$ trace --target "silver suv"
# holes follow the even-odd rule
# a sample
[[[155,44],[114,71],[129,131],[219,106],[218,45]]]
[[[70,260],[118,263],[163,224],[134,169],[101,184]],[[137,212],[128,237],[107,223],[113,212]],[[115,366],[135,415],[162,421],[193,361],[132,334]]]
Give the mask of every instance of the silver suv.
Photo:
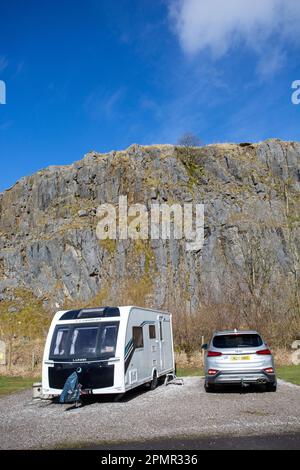
[[[205,390],[208,392],[214,391],[216,385],[235,384],[246,385],[250,384],[265,385],[267,391],[275,392],[277,387],[273,356],[267,345],[256,331],[242,331],[235,330],[229,331],[215,332],[209,344],[201,345],[205,352]]]

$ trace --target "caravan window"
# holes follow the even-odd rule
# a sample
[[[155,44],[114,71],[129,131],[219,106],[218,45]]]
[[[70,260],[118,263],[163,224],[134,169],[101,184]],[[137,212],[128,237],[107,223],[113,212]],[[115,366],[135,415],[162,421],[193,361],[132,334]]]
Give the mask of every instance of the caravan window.
[[[144,347],[143,338],[143,328],[141,327],[133,327],[133,339],[134,347],[137,348],[142,348]]]
[[[119,322],[103,322],[99,323],[86,325],[80,324],[72,324],[62,327],[56,327],[53,337],[50,350],[50,359],[55,360],[68,360],[72,361],[79,359],[93,360],[110,358],[115,356],[115,352],[116,348]]]
[[[58,328],[53,346],[53,354],[57,356],[63,356],[66,352],[67,340],[69,329],[67,328]]]
[[[101,351],[100,349],[101,354],[113,353],[114,354],[115,353],[116,341],[118,326],[119,325],[108,325],[102,330],[101,343],[100,341],[101,347]]]
[[[76,356],[82,357],[87,356],[92,356],[96,354],[97,343],[97,339],[98,327],[79,327],[74,329],[72,334],[70,346],[70,353],[71,357]]]
[[[156,332],[155,325],[149,325],[149,338],[151,339],[155,339],[156,337]]]

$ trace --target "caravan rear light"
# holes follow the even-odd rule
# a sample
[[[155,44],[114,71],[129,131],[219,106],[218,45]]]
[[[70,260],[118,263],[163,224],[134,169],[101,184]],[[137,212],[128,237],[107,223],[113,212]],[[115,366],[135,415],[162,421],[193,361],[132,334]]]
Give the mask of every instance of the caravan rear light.
[[[274,369],[271,367],[269,368],[264,369],[265,372],[269,374],[273,374],[274,373]]]
[[[272,354],[270,350],[268,349],[262,349],[264,350],[260,350],[256,352],[256,354],[261,355],[270,355]]]
[[[209,369],[208,371],[208,375],[216,375],[218,371],[218,370],[213,369]]]
[[[222,353],[220,352],[212,351],[208,351],[207,354],[208,357],[222,356]]]

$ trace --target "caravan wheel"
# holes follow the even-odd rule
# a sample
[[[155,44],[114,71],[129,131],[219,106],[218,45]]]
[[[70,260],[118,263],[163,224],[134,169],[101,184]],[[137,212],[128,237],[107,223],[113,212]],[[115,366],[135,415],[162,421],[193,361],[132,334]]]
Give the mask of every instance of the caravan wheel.
[[[160,376],[158,380],[158,384],[161,385],[165,384],[167,376],[165,375],[161,376]]]
[[[158,383],[157,373],[155,372],[154,371],[152,382],[151,380],[150,386],[150,390],[154,390],[157,387]]]

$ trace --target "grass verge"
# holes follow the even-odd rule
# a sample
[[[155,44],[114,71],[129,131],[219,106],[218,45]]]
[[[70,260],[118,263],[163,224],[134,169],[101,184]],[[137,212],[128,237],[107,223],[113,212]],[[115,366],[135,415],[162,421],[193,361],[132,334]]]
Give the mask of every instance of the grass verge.
[[[177,367],[176,370],[176,376],[178,377],[197,376],[203,376],[204,374],[204,372],[202,368],[196,367]]]
[[[300,385],[300,365],[290,365],[286,366],[281,366],[276,368],[277,377],[291,383],[298,385]]]
[[[40,381],[40,378],[34,377],[24,377],[4,376],[0,376],[0,397],[26,389],[31,388],[33,383],[36,382]]]

